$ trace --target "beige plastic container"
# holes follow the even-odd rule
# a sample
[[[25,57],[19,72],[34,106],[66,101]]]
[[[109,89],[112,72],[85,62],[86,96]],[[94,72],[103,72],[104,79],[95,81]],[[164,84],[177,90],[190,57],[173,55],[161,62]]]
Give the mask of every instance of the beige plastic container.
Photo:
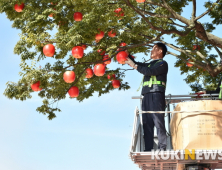
[[[186,149],[222,149],[222,112],[205,112],[201,113],[177,113],[173,114],[170,125],[171,132],[173,149],[175,150]],[[183,102],[176,105],[175,111],[187,111],[210,110],[222,110],[222,100],[202,100],[204,101],[199,101]]]

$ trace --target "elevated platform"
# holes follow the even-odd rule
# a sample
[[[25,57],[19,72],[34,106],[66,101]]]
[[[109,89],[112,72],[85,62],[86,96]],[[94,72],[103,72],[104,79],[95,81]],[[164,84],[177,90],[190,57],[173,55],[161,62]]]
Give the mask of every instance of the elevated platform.
[[[154,151],[150,152],[144,152],[144,144],[142,122],[142,117],[138,108],[136,108],[134,113],[135,113],[133,130],[132,139],[130,150],[130,157],[132,161],[136,164],[143,170],[163,170],[167,169],[174,170],[203,170],[222,169],[222,150],[196,150],[192,152],[191,150],[184,150],[180,150],[174,151],[172,147],[170,132],[170,126],[168,126],[167,147],[167,151],[157,151],[158,140],[156,136],[154,138]],[[170,104],[173,104],[175,108],[174,104],[180,102],[192,101],[203,100],[218,100],[218,94],[209,95],[209,94],[199,96],[195,95],[166,95],[166,99],[167,111],[170,111]],[[171,114],[167,112],[167,119],[169,119],[165,122],[170,124]],[[140,99],[142,102],[142,96],[136,96],[132,99]],[[192,156],[195,156],[194,160]],[[190,154],[189,156],[188,151]]]

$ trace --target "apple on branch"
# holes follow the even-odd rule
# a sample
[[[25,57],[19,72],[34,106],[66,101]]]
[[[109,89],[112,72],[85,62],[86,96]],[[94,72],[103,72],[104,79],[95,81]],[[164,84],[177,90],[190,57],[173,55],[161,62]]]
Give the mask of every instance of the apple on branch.
[[[118,14],[118,13],[122,11],[122,8],[118,8],[115,10],[113,11]]]
[[[194,65],[190,63],[187,63],[187,65],[188,67],[192,67]],[[190,59],[188,59],[189,62],[194,62]]]
[[[98,52],[98,53],[103,56],[105,53],[105,51],[101,49],[100,49],[96,51]]]
[[[91,68],[87,68],[86,70],[86,74],[85,77],[87,78],[91,78],[93,75],[94,74],[92,69]]]
[[[116,36],[116,32],[112,30],[108,32],[108,36],[111,37],[115,37]]]
[[[87,46],[88,45],[84,44],[80,46],[83,48],[84,51],[87,47]]]
[[[15,4],[14,7],[15,11],[18,12],[22,12],[24,8],[25,4],[24,6],[24,3],[19,4],[21,5],[17,4]]]
[[[103,64],[96,64],[94,67],[94,74],[97,76],[103,76],[105,74],[106,66]]]
[[[122,47],[128,45],[124,42],[120,43],[120,46]]]
[[[104,37],[104,32],[103,31],[99,31],[101,32],[97,34],[96,33],[95,38],[97,41],[100,40]]]
[[[73,86],[68,90],[68,94],[69,94],[71,98],[78,97],[79,95],[79,88],[77,86]]]
[[[128,56],[127,52],[123,51],[122,51],[118,53],[116,57],[117,61],[121,64],[125,64],[125,60],[126,61]]]
[[[144,3],[146,1],[144,0],[135,0],[139,3]]]
[[[104,62],[105,60],[104,64],[110,64],[111,62],[111,57],[110,59],[109,55],[105,55],[104,57],[103,55],[103,60]],[[106,59],[108,61],[105,61]]]
[[[33,91],[41,91],[43,89],[41,88],[40,87],[40,81],[36,81],[38,82],[31,84],[31,87]]]
[[[200,45],[193,45],[193,50],[200,50]]]
[[[66,83],[71,83],[75,81],[75,72],[73,71],[66,71],[65,73],[64,71],[63,78]]]
[[[55,52],[55,48],[53,44],[48,44],[43,47],[43,51],[44,55],[48,57],[52,57],[53,56]]]
[[[74,20],[77,21],[82,21],[83,16],[81,12],[75,12],[73,16]]]
[[[107,75],[107,79],[111,80],[110,79],[112,80],[116,78],[116,75],[114,74],[110,75]]]
[[[120,86],[120,81],[118,80],[113,80],[112,83],[113,88],[119,88]]]
[[[84,51],[82,47],[80,46],[76,46],[72,48],[72,53],[73,57],[78,59],[83,57],[84,53]]]

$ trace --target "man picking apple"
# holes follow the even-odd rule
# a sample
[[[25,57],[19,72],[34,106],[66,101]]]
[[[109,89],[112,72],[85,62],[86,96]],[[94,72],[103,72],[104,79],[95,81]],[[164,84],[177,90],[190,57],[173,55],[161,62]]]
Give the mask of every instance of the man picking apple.
[[[165,111],[165,94],[166,84],[167,80],[168,66],[167,62],[162,59],[166,55],[167,50],[166,46],[162,43],[156,43],[151,50],[151,54],[150,58],[153,59],[150,63],[143,63],[137,62],[129,55],[125,62],[135,69],[140,73],[144,75],[142,92],[141,93],[143,97],[142,104],[142,111]],[[144,134],[145,146],[145,151],[150,151],[153,149],[154,133],[154,125],[157,129],[158,143],[158,149],[162,150],[166,150],[167,140],[165,125],[164,117],[164,113],[157,113],[146,113],[142,114],[142,118]]]

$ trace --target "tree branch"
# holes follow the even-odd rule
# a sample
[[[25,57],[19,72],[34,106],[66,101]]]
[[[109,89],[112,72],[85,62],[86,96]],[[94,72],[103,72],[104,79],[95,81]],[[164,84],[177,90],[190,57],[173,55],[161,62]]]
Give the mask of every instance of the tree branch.
[[[200,15],[201,16],[196,17],[194,21],[196,21],[201,18],[207,14],[215,7],[216,3],[217,3],[221,0],[218,0],[214,3],[213,3],[212,7]]]
[[[175,50],[176,50],[185,54],[195,61],[196,61],[196,58],[191,55],[190,56],[191,50],[184,50],[175,46],[175,45],[164,42],[166,41],[161,40],[161,42],[174,49]],[[206,60],[206,56],[205,58],[200,52],[196,52],[200,54],[199,55],[207,64],[203,63],[198,61],[196,65],[203,67],[206,67],[204,66],[208,64],[209,66],[211,64]]]
[[[194,23],[194,19],[196,18],[196,0],[192,0],[193,3],[193,7],[191,19],[192,23]]]
[[[171,19],[169,19],[172,23],[172,25],[174,25],[184,28],[188,27],[186,26],[184,26],[176,23]]]
[[[222,64],[222,53],[215,45],[214,47],[215,49],[219,55],[221,60],[220,61]]]
[[[129,7],[130,7],[140,15],[141,15],[141,16],[148,24],[151,28],[155,30],[160,31],[164,34],[170,34],[174,33],[179,35],[181,36],[185,36],[194,28],[192,27],[193,28],[188,28],[186,31],[182,32],[179,31],[175,29],[167,30],[165,30],[161,27],[157,27],[155,26],[150,22],[148,20],[143,14],[141,11],[136,9],[129,1],[130,0],[124,0],[127,4]]]
[[[143,11],[145,15],[146,14],[147,14],[154,17],[163,18],[174,18],[174,16],[172,15],[165,15],[153,13],[151,12]],[[137,8],[138,9],[140,10],[141,9]]]
[[[163,7],[165,6],[160,3],[155,2],[152,0],[146,0],[146,3],[159,6],[162,7]]]
[[[190,20],[189,20],[184,17],[183,17],[175,12],[166,2],[167,1],[163,0],[164,5],[164,9],[165,7],[170,13],[171,11],[171,14],[175,17],[173,18],[177,19],[183,23],[184,23],[189,26],[190,26]]]

